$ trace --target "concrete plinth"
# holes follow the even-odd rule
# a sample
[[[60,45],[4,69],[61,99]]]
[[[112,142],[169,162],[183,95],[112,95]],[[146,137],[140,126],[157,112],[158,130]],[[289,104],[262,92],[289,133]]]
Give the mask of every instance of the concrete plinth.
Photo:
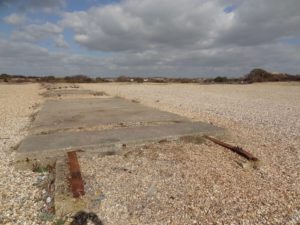
[[[154,109],[143,105],[119,98],[94,98],[90,99],[74,99],[52,100],[46,101],[33,124],[32,129],[32,133],[44,133],[69,129],[87,128],[92,126],[96,126],[112,124],[129,123],[141,122],[148,123],[166,122],[183,121],[187,121],[187,119],[178,115]]]
[[[141,105],[141,104],[120,98],[80,98],[79,95],[90,95],[90,91],[74,90],[69,91],[61,90],[58,91],[51,91],[47,97],[65,95],[73,95],[80,94],[75,98],[66,98],[47,100],[33,123],[30,131],[30,135],[23,140],[18,147],[16,157],[17,167],[22,168],[28,168],[37,163],[42,166],[56,162],[55,201],[55,206],[58,213],[75,212],[86,207],[86,203],[84,199],[75,199],[70,195],[67,178],[68,174],[68,169],[64,158],[67,151],[80,150],[101,155],[116,153],[125,146],[138,145],[165,139],[170,140],[176,140],[181,139],[199,141],[193,137],[200,137],[204,135],[222,136],[226,131],[207,123],[197,122],[193,122],[184,117]],[[107,127],[103,130],[101,126]]]

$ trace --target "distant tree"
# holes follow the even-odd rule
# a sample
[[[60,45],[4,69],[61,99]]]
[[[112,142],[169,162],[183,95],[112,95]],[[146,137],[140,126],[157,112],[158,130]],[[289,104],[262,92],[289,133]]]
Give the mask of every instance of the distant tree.
[[[297,78],[297,76],[295,76],[283,73],[271,73],[266,71],[262,69],[256,68],[258,69],[253,69],[250,73],[245,76],[245,81],[249,83],[256,82],[266,82],[277,81],[281,81],[296,80]]]
[[[10,76],[10,75],[3,73],[5,74],[1,74],[0,77],[1,78],[9,78]]]
[[[119,76],[116,80],[116,82],[130,82],[130,78],[125,76]]]
[[[104,78],[98,77],[94,80],[98,83],[103,83],[108,82],[110,81]]]
[[[40,77],[40,79],[39,80],[43,82],[55,82],[56,80],[57,79],[53,76],[46,76],[44,77]]]
[[[77,75],[73,76],[70,76],[64,77],[65,82],[70,83],[89,83],[93,82],[93,79],[87,76],[83,75]]]
[[[223,77],[219,76],[215,78],[214,81],[214,82],[219,83],[221,83],[228,82],[228,78],[227,77]]]
[[[134,78],[134,82],[135,81],[138,83],[143,83],[144,82],[144,78],[139,77],[135,77],[137,78]]]

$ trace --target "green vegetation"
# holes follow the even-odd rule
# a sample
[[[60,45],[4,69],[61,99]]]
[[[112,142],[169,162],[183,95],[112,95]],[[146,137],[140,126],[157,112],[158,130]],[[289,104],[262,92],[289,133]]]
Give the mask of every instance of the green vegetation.
[[[100,77],[92,78],[85,75],[78,75],[62,77],[50,76],[28,76],[18,75],[0,74],[0,82],[16,83],[29,82],[38,82],[45,83],[43,82],[58,83],[94,83],[117,82],[127,82],[142,83],[146,82],[157,83],[202,83],[206,84],[215,83],[226,83],[230,84],[239,83],[269,82],[282,81],[300,81],[300,75],[293,75],[282,73],[271,73],[266,71],[262,69],[253,69],[251,72],[244,76],[239,78],[229,78],[225,76],[220,76],[213,78],[177,78],[155,77],[142,77],[120,76],[116,78],[104,78]]]

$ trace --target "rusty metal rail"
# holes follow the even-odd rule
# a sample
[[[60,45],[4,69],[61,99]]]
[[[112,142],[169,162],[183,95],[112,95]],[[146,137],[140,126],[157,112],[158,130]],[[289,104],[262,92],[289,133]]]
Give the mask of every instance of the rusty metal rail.
[[[83,181],[82,178],[80,170],[79,161],[78,163],[77,155],[76,151],[72,151],[67,153],[68,157],[68,161],[70,173],[70,185],[73,195],[74,198],[79,198],[79,197],[84,195],[85,194]]]
[[[231,146],[233,145],[228,144],[216,139],[206,135],[203,136],[203,137],[219,145],[231,150],[232,151],[244,157],[249,160],[254,161],[258,161],[258,158],[257,158],[250,153],[240,147],[236,146]]]

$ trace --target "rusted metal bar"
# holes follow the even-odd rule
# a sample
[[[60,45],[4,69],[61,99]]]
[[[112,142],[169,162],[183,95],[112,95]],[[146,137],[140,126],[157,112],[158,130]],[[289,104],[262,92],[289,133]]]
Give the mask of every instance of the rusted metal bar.
[[[204,139],[205,138],[219,145],[231,150],[232,151],[244,157],[249,160],[253,161],[257,161],[258,159],[250,153],[240,147],[236,146],[231,146],[233,145],[228,144],[216,139],[206,135],[204,135]]]
[[[76,151],[72,151],[67,153],[68,157],[69,168],[70,172],[70,184],[74,199],[75,198],[77,198],[85,194],[83,181],[82,178],[80,170],[79,161],[78,163],[77,155]]]

